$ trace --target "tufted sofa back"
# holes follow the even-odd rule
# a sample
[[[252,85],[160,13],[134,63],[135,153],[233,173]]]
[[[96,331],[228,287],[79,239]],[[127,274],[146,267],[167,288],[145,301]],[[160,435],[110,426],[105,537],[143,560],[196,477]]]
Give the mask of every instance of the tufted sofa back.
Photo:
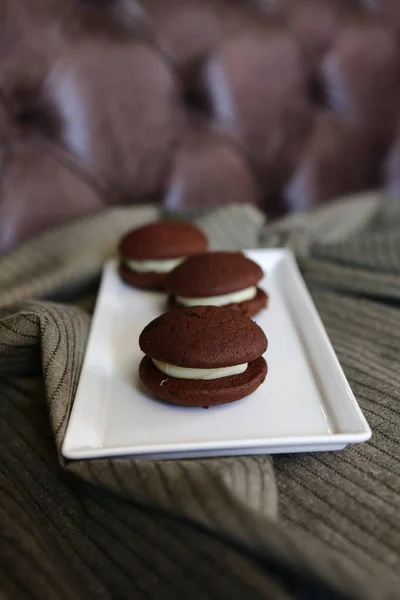
[[[245,201],[257,204],[273,216],[287,210],[301,210],[341,194],[384,184],[396,193],[400,185],[400,139],[398,135],[400,76],[400,2],[393,0],[2,0],[0,4],[0,252],[46,228],[114,204],[162,201],[168,208]]]

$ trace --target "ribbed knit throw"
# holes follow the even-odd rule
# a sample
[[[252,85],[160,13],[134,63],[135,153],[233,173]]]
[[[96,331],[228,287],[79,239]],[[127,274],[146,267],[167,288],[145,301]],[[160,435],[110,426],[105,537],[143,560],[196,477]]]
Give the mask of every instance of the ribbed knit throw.
[[[374,432],[371,441],[332,453],[163,461],[119,459],[66,462],[59,453],[79,378],[97,285],[104,261],[115,254],[118,240],[126,230],[162,216],[155,206],[115,209],[40,235],[0,260],[0,598],[33,599],[208,599],[379,599],[400,598],[400,204],[375,193],[338,203],[305,215],[296,215],[269,226],[253,207],[242,205],[176,215],[196,222],[208,234],[213,249],[233,249],[283,245],[293,248],[347,377]]]

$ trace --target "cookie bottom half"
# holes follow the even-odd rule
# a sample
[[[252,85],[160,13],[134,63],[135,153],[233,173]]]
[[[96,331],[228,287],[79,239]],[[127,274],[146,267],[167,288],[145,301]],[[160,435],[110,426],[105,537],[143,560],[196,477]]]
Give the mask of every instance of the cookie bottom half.
[[[122,263],[119,263],[119,275],[124,282],[132,286],[142,289],[155,290],[160,291],[164,289],[164,284],[167,273],[146,272],[140,273],[134,271]]]
[[[268,303],[268,295],[261,288],[257,288],[257,293],[254,298],[240,303],[236,303],[225,305],[227,307],[241,310],[242,313],[249,317],[253,317],[263,309],[267,307]],[[168,309],[171,310],[178,308],[182,308],[184,306],[176,301],[175,297],[171,296],[168,300]]]
[[[139,369],[139,375],[142,383],[152,395],[169,403],[190,407],[206,407],[233,402],[241,399],[253,393],[263,382],[267,375],[267,364],[264,358],[260,357],[250,363],[244,373],[212,380],[189,380],[169,377],[155,367],[150,357],[146,356],[142,359]]]

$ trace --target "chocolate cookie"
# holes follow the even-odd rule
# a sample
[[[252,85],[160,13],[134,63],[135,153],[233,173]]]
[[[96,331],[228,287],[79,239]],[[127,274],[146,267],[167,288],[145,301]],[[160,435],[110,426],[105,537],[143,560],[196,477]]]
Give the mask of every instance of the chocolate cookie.
[[[192,255],[206,251],[208,246],[207,238],[200,230],[191,224],[177,221],[160,221],[135,229],[127,233],[121,240],[119,249],[120,261],[119,271],[122,279],[126,282],[137,287],[147,289],[163,289],[165,279],[167,274],[185,258]]]
[[[247,316],[253,316],[262,309],[266,307],[268,298],[265,292],[256,286],[263,276],[263,270],[254,262],[239,252],[211,252],[197,255],[190,258],[170,272],[165,281],[165,288],[169,296],[169,308],[176,308],[182,306],[206,305],[213,306],[228,306],[232,308],[238,308]]]
[[[139,370],[140,379],[146,388],[155,396],[170,403],[186,406],[202,406],[206,407],[235,401],[247,396],[257,389],[265,379],[267,372],[267,366],[262,354],[267,350],[267,340],[261,328],[238,310],[232,310],[225,307],[205,306],[198,306],[191,308],[183,308],[164,314],[147,325],[140,335],[139,342],[140,348],[146,355],[141,362]]]

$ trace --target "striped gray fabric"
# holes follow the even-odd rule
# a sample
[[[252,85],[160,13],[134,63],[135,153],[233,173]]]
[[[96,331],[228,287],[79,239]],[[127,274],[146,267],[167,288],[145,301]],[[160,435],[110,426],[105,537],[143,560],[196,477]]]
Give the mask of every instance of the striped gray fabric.
[[[120,235],[135,224],[147,222],[160,215],[154,206],[118,209],[45,233],[0,260],[0,517],[2,538],[0,544],[0,589],[3,598],[300,598],[334,598],[387,599],[399,597],[400,535],[399,371],[400,329],[399,295],[400,207],[376,194],[343,202],[304,216],[291,217],[277,224],[264,225],[263,217],[251,206],[230,206],[207,212],[179,214],[180,218],[195,220],[209,235],[213,249],[287,245],[296,250],[305,276],[344,369],[374,432],[371,442],[336,453],[269,457],[259,456],[196,460],[160,461],[121,459],[65,462],[59,453],[78,380],[91,319],[86,309],[91,310],[103,261],[114,253]]]

